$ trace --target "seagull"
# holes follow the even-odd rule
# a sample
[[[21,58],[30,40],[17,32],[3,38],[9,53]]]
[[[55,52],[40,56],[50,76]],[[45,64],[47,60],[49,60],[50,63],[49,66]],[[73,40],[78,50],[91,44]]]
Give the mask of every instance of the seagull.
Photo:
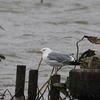
[[[54,67],[55,71],[54,75],[55,74],[57,74],[58,67],[61,67],[67,65],[79,65],[80,64],[76,59],[75,61],[74,57],[68,55],[58,51],[54,51],[49,48],[44,48],[36,52],[38,53],[42,53],[42,57],[44,62],[49,65]]]

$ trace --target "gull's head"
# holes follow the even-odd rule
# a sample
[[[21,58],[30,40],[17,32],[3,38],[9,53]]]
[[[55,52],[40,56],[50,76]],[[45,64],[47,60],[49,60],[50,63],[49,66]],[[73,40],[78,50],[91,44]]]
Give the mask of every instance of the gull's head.
[[[36,52],[39,53],[44,53],[42,54],[46,53],[50,53],[52,50],[49,48],[44,48],[39,51]]]

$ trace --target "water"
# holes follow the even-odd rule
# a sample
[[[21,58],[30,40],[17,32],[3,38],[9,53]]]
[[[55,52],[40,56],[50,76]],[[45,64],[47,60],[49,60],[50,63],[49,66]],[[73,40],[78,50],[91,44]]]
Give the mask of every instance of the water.
[[[10,90],[12,94],[14,94],[15,88],[16,70],[16,66],[19,65],[26,65],[27,67],[26,79],[25,83],[25,95],[27,95],[28,82],[28,78],[29,70],[32,69],[36,69],[40,60],[41,56],[41,54],[37,54],[36,51],[39,50],[44,47],[48,47],[54,50],[58,50],[67,53],[67,54],[74,53],[75,58],[76,56],[76,42],[81,39],[84,35],[95,36],[100,36],[100,0],[73,0],[44,0],[42,5],[39,0],[0,0],[0,25],[6,30],[0,30],[0,54],[3,54],[6,58],[6,60],[2,60],[0,67],[0,93],[4,93],[5,89],[9,89]],[[52,67],[51,67],[43,62],[42,62],[41,66],[39,70],[39,86],[41,87],[49,77]],[[98,52],[100,48],[100,45],[96,45],[91,43],[85,39],[79,44],[80,48],[80,52],[84,52],[86,50],[90,48],[96,48]],[[69,73],[69,71],[74,67],[70,66],[66,67],[66,66],[58,72],[61,74],[62,80],[60,81],[64,82]]]

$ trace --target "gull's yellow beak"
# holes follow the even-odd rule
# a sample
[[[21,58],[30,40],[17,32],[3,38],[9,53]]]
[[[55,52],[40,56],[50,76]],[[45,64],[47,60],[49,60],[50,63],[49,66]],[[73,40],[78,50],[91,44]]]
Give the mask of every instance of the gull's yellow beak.
[[[36,53],[42,53],[42,51],[36,51]]]

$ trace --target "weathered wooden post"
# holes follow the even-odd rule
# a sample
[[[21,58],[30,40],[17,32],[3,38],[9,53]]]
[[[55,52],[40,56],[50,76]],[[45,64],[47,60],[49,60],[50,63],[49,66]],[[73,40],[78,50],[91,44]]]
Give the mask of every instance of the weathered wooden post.
[[[60,83],[60,75],[53,75],[52,77],[51,75],[51,79],[50,77],[51,81],[50,94],[50,100],[59,100],[60,94],[59,90],[58,90],[52,85],[55,83]]]
[[[17,68],[16,77],[16,81],[15,94],[15,98],[23,98],[21,99],[19,100],[23,100],[24,94],[24,90],[25,78],[26,66],[24,65],[18,65]]]
[[[100,69],[74,69],[70,71],[69,76],[69,87],[68,87],[70,90],[73,97],[73,98],[77,98],[79,100],[100,100]]]
[[[37,90],[38,76],[38,70],[30,70],[29,74],[29,78],[28,91],[28,100],[36,100],[36,94]]]

